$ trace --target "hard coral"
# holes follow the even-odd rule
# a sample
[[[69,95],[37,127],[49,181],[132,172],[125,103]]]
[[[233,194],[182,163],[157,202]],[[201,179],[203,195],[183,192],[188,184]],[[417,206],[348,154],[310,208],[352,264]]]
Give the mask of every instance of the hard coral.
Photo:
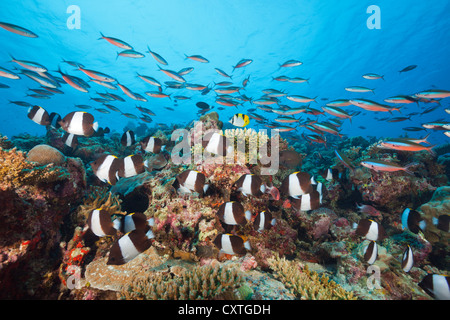
[[[32,148],[27,154],[27,161],[35,162],[41,165],[46,165],[51,163],[56,165],[60,165],[66,161],[65,156],[58,150],[53,147],[44,144],[40,144]]]
[[[206,265],[204,266],[195,266],[191,269],[182,268],[175,274],[172,272],[160,272],[150,273],[145,276],[139,278],[135,278],[129,285],[127,289],[121,292],[126,299],[175,300],[193,300],[214,299],[220,296],[233,296],[233,289],[240,286],[242,281],[240,272],[235,266]]]
[[[352,292],[348,292],[336,283],[324,275],[320,276],[316,272],[308,270],[308,267],[299,263],[294,260],[290,261],[285,259],[286,258],[275,258],[269,259],[270,268],[275,272],[275,276],[296,294],[299,299],[306,300],[356,300]]]

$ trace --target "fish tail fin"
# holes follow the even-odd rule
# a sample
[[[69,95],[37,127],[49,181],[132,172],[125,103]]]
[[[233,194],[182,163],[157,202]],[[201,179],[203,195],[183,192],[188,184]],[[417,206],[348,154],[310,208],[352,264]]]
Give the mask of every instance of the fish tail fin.
[[[96,131],[98,130],[99,126],[98,122],[94,122],[93,125],[93,130]]]
[[[414,175],[414,171],[413,173],[409,168],[418,165],[416,164],[418,163],[414,162],[412,163],[411,163],[407,165],[404,167],[404,171],[411,175]]]
[[[434,157],[437,155],[435,151],[431,149],[433,148],[437,145],[435,144],[436,145],[432,145],[426,148],[427,151]]]
[[[101,37],[97,39],[100,40],[105,38],[105,37],[101,31],[100,33]]]
[[[117,52],[116,58],[116,62],[120,54],[120,52]]]
[[[428,140],[427,140],[431,133],[428,133],[425,137],[421,139],[423,141],[420,141],[428,144],[429,144]]]

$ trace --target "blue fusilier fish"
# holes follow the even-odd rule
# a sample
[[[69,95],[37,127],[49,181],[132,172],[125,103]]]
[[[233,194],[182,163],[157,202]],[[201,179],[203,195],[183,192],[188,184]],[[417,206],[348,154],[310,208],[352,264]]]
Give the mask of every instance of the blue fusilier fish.
[[[12,24],[4,22],[0,22],[0,27],[4,28],[4,29],[16,34],[20,34],[19,35],[31,38],[36,38],[39,36],[38,35],[31,31],[25,28]]]
[[[410,175],[414,175],[414,173],[413,172],[409,170],[409,168],[416,165],[416,163],[411,163],[403,167],[395,163],[387,162],[375,159],[369,159],[362,161],[359,163],[363,166],[376,171],[389,172],[404,171]]]
[[[133,47],[124,41],[121,40],[116,38],[104,36],[100,31],[101,37],[97,40],[104,39],[110,43],[122,49],[128,50],[132,50],[133,48]]]
[[[155,52],[151,50],[149,46],[147,46],[148,50],[147,52],[151,54],[155,60],[161,64],[166,65],[168,65],[168,63],[162,56]]]
[[[246,66],[253,62],[253,60],[251,59],[241,59],[233,68],[233,73],[236,68],[241,68]]]

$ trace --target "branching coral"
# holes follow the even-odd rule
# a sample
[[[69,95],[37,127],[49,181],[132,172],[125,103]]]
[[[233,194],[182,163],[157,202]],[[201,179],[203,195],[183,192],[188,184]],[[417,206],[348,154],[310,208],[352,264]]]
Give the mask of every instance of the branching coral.
[[[139,277],[134,279],[129,285],[127,289],[120,292],[125,299],[168,300],[194,300],[213,299],[220,295],[225,294],[240,286],[242,281],[240,270],[232,266],[204,265],[206,266],[195,266],[192,270],[181,268],[177,273],[171,272],[165,273],[161,272],[146,273],[146,277]]]
[[[91,189],[87,191],[87,195],[82,205],[79,206],[78,211],[77,217],[81,225],[85,223],[88,216],[91,211],[99,208],[103,208],[112,214],[126,214],[121,209],[121,201],[118,195],[114,195],[105,188],[101,187],[91,187]]]
[[[5,136],[2,136],[0,133],[0,148],[5,149],[9,149],[13,147],[13,145],[11,141]]]
[[[327,276],[323,275],[321,276],[315,272],[309,270],[307,266],[301,264],[295,261],[289,261],[284,258],[272,258],[268,260],[271,269],[275,271],[275,276],[296,294],[301,300],[356,300],[352,293],[346,291],[335,282],[330,280]]]

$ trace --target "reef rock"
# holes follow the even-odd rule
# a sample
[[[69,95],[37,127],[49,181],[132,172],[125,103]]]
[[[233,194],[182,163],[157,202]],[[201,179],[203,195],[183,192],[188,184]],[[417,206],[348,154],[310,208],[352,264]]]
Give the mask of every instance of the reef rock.
[[[57,257],[54,253],[61,239],[63,232],[62,228],[64,220],[68,218],[73,208],[77,207],[83,197],[86,186],[86,178],[84,166],[80,159],[69,158],[60,166],[54,167],[50,165],[40,166],[33,162],[28,162],[23,152],[13,149],[6,151],[0,148],[0,221],[0,278],[0,298],[30,298],[38,296],[45,296],[50,297],[58,291],[44,285],[48,278],[43,278],[46,274],[51,276],[58,267]]]

